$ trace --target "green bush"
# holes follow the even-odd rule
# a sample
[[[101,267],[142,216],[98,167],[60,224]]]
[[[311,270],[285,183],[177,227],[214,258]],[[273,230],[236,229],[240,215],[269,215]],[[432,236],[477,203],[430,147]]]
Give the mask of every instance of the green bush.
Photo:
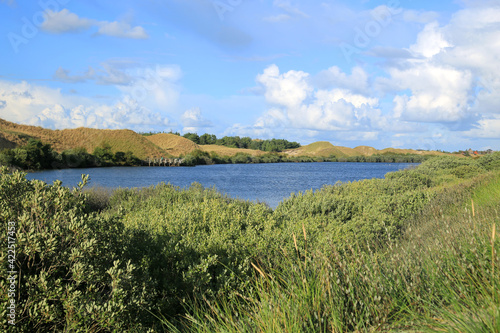
[[[152,290],[146,291],[147,280],[136,278],[138,266],[125,256],[123,247],[134,243],[118,221],[84,213],[85,199],[79,188],[72,190],[61,186],[61,181],[48,185],[39,181],[27,181],[21,172],[9,174],[3,168],[0,175],[0,221],[5,227],[10,220],[16,224],[16,270],[19,274],[16,293],[16,329],[25,332],[72,331],[78,332],[99,331],[127,331],[133,328],[140,328],[151,319],[146,309],[152,308]],[[0,282],[1,298],[1,314],[5,319],[9,299],[6,297],[7,283],[3,278]],[[7,237],[0,237],[1,248],[7,249]],[[1,265],[0,272],[2,276],[7,277],[7,265]],[[2,263],[7,262],[6,251],[2,251],[0,257]],[[4,319],[1,325],[3,331],[7,331],[8,325]],[[138,317],[145,318],[138,322]]]

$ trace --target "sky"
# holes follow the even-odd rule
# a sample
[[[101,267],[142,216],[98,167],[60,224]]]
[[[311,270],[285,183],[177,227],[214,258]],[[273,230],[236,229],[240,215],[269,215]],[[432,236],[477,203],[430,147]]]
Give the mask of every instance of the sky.
[[[454,151],[471,148],[500,150],[500,0],[456,0],[452,1],[400,0],[317,1],[313,0],[127,0],[117,1],[37,0],[0,0],[0,118],[13,122],[55,129],[86,127],[105,129],[131,129],[138,132],[192,132],[266,139],[280,138],[307,144],[320,140],[347,147],[367,145],[380,149],[388,147]]]

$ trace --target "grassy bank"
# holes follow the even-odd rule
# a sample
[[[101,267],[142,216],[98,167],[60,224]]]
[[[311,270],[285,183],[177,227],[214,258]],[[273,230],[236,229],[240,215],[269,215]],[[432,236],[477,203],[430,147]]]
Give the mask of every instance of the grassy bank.
[[[17,328],[21,331],[71,331],[286,332],[406,331],[438,330],[480,332],[499,331],[499,247],[494,225],[499,223],[500,153],[474,160],[449,157],[434,158],[413,169],[388,174],[385,179],[375,179],[324,187],[317,191],[297,194],[284,201],[273,211],[265,205],[231,199],[212,189],[205,189],[196,184],[185,190],[164,184],[142,190],[121,189],[109,194],[96,189],[85,192],[82,186],[70,190],[57,183],[50,185],[37,181],[27,181],[22,173],[9,174],[3,169],[0,182],[0,218],[3,226],[13,220],[17,224],[16,267],[20,273],[16,290]],[[3,317],[7,315],[7,281],[1,280]],[[1,275],[6,276],[8,271],[3,264]],[[0,260],[7,263],[6,253],[2,253]],[[7,248],[6,240],[1,238],[2,247]]]

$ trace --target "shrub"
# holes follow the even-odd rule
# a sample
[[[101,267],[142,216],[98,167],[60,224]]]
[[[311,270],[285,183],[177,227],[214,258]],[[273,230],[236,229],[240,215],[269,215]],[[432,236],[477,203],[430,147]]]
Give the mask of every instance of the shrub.
[[[80,332],[97,331],[126,331],[144,326],[150,316],[146,309],[151,308],[151,300],[154,295],[146,292],[147,279],[136,279],[139,266],[123,255],[123,246],[132,243],[122,224],[114,220],[86,214],[84,210],[85,199],[81,191],[86,179],[74,191],[63,187],[59,181],[50,186],[40,181],[26,181],[25,174],[18,172],[10,174],[2,168],[0,176],[0,219],[3,226],[11,221],[16,223],[16,270],[18,274],[16,297],[16,329],[26,332],[70,331]],[[2,292],[0,314],[5,318],[8,301],[6,280],[2,279],[0,285]],[[7,237],[0,237],[1,248],[7,249]],[[0,266],[0,275],[7,276],[6,264]],[[1,251],[0,259],[3,263],[7,262],[6,251]],[[3,319],[1,329],[7,331],[7,322]],[[138,322],[139,317],[146,319]]]

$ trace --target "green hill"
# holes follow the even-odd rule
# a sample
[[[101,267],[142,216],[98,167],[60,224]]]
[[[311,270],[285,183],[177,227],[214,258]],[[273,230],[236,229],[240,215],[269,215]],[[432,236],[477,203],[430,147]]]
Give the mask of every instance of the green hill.
[[[59,152],[69,149],[80,147],[84,147],[88,152],[92,152],[95,148],[104,144],[109,144],[113,152],[121,151],[125,152],[130,151],[139,158],[144,159],[148,157],[168,156],[165,151],[141,135],[131,130],[110,130],[83,128],[59,130],[52,130],[34,126],[22,125],[17,124],[0,119],[0,148],[13,148],[19,145],[25,144],[30,138],[38,139],[45,143],[51,144],[52,148]]]
[[[105,144],[109,144],[113,152],[121,151],[123,152],[130,151],[141,160],[150,157],[165,157],[185,155],[190,153],[197,149],[210,153],[214,152],[221,156],[233,156],[239,153],[245,153],[254,156],[260,156],[265,152],[248,149],[237,149],[214,145],[198,145],[191,141],[178,135],[162,133],[149,136],[144,136],[133,131],[124,129],[117,130],[82,128],[58,130],[45,129],[41,127],[17,124],[0,119],[0,149],[11,148],[26,144],[30,138],[38,139],[45,143],[51,144],[52,148],[59,152],[69,149],[84,147],[90,154],[95,148]],[[440,152],[389,148],[381,150],[366,146],[361,146],[354,148],[336,146],[329,142],[321,141],[294,149],[286,150],[281,154],[291,157],[303,156],[314,157],[328,157],[333,156],[340,158],[358,156],[369,156],[377,154],[405,154],[428,155],[446,155]]]

